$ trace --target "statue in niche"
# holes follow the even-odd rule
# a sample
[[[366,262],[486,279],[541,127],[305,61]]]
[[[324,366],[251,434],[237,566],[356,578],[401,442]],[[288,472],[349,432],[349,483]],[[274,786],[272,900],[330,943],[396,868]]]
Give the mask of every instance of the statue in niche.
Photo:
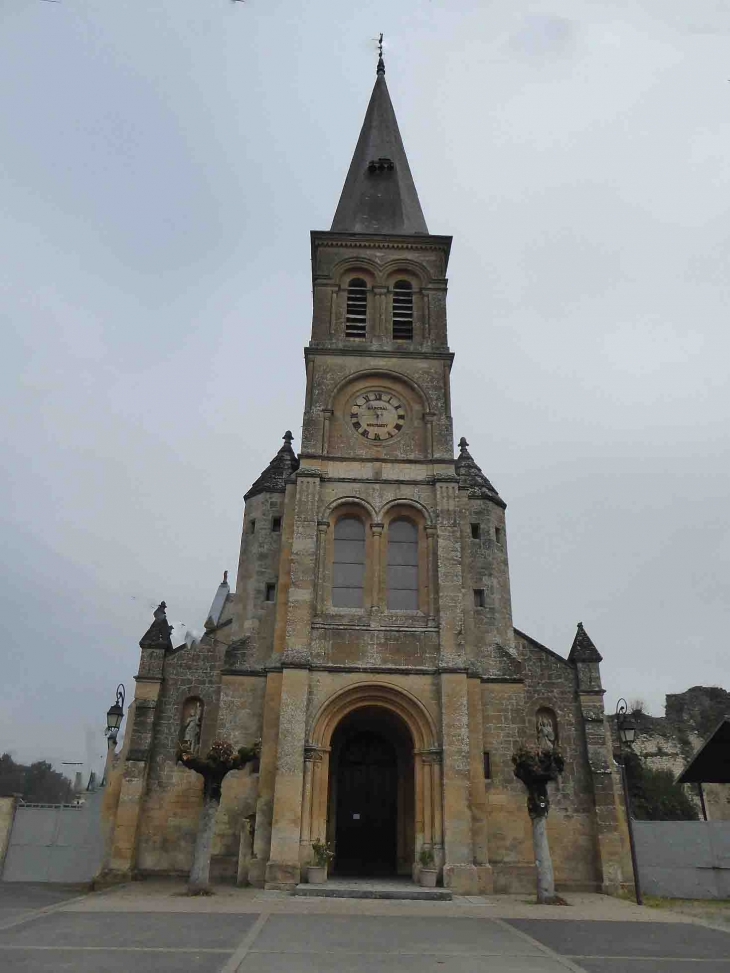
[[[557,743],[557,729],[554,715],[549,710],[540,710],[537,715],[536,725],[538,749],[542,751],[552,751],[556,749]]]
[[[184,719],[180,740],[181,748],[194,754],[197,750],[200,742],[202,709],[200,702],[195,702],[192,708]]]

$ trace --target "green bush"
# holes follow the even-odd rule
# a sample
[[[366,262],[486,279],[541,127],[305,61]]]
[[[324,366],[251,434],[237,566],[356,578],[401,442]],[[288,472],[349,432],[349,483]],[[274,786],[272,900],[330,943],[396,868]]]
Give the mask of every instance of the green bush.
[[[674,776],[669,770],[657,770],[647,767],[638,755],[630,753],[625,756],[627,780],[633,814],[637,820],[697,820],[699,816],[696,808],[681,786],[675,782]]]

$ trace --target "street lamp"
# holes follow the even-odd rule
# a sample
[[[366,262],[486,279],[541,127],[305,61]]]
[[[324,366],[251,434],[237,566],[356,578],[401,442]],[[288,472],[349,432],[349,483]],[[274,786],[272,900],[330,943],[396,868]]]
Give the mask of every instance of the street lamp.
[[[617,701],[616,712],[616,723],[619,745],[618,760],[621,770],[625,807],[634,880],[636,903],[643,906],[634,836],[632,810],[626,772],[626,755],[633,745],[636,735],[636,725],[631,721],[628,711],[628,706],[625,699],[621,698]]]
[[[124,684],[119,684],[116,691],[116,698],[114,702],[107,712],[107,718],[105,732],[107,738],[108,746],[103,778],[101,782],[102,787],[106,785],[112,763],[112,759],[116,746],[118,734],[124,715],[125,689]]]
[[[119,730],[124,714],[125,688],[123,684],[119,684],[116,691],[116,698],[115,702],[109,709],[107,713],[107,724],[105,734],[108,740],[108,744],[110,748],[115,747]]]

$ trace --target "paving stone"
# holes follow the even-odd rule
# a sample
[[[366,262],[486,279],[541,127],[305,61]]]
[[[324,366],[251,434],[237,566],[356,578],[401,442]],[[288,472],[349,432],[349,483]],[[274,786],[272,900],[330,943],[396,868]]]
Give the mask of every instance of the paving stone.
[[[698,925],[661,922],[634,923],[610,921],[565,921],[538,919],[506,919],[511,926],[529,935],[558,953],[576,958],[576,962],[585,966],[584,957],[606,958],[607,962],[618,956],[673,961],[680,959],[715,959],[725,961],[730,971],[730,934]],[[676,968],[672,962],[672,972]]]
[[[166,913],[117,915],[113,913],[72,913],[56,912],[50,915],[38,917],[18,926],[0,932],[0,945],[26,946],[88,946],[182,948],[234,948],[257,918],[256,914],[230,915]]]

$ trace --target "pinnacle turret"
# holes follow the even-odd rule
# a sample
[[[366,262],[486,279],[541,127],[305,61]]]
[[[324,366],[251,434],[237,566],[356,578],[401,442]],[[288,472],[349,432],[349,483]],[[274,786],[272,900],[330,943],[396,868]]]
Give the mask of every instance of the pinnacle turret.
[[[245,501],[261,493],[274,492],[285,492],[287,479],[299,466],[299,461],[292,447],[293,435],[288,429],[283,437],[284,444],[270,462],[266,468],[244,496]]]
[[[469,453],[467,440],[463,437],[459,441],[460,453],[455,462],[455,471],[459,479],[459,487],[469,491],[469,496],[478,497],[485,497],[502,507],[506,506],[496,490]]]

